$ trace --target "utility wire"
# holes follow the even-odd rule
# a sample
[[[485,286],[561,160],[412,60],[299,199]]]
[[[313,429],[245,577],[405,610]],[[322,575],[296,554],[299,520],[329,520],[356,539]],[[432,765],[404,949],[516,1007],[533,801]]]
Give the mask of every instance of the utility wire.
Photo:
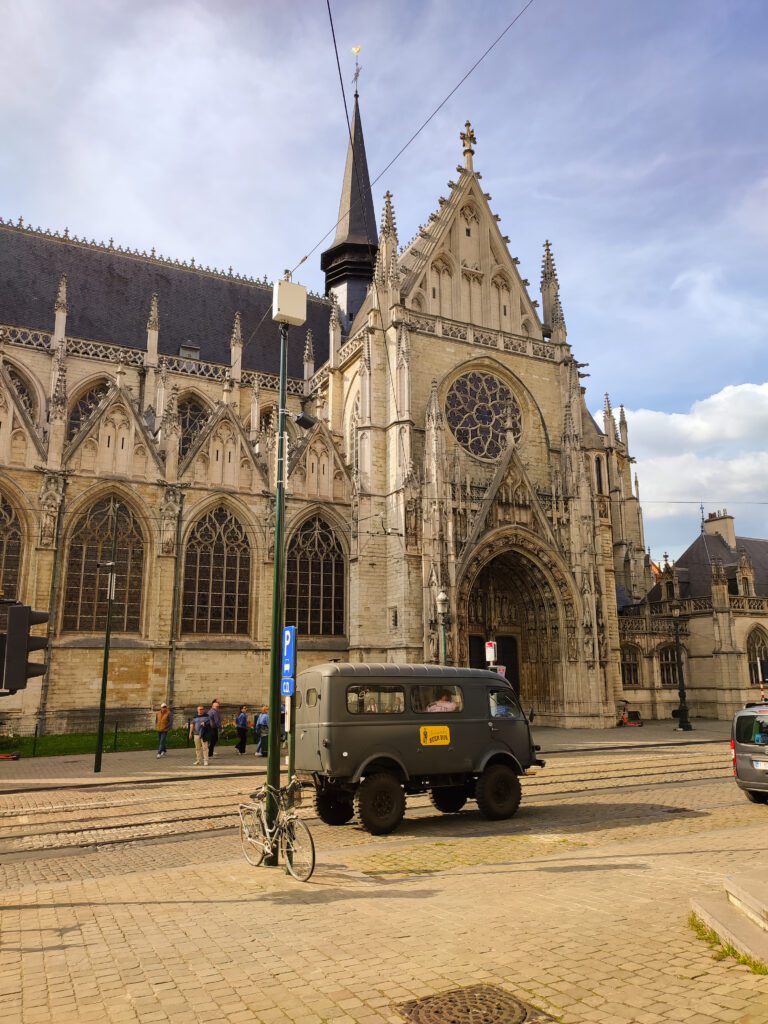
[[[394,156],[371,182],[371,189],[395,163],[400,157],[404,153],[451,98],[504,37],[533,4],[535,0],[529,0],[525,5],[494,40],[429,115]],[[302,258],[293,269],[292,273],[308,259],[351,211],[354,206],[350,206],[350,210],[342,216]],[[332,20],[330,8],[330,0],[327,0],[329,15],[332,25]],[[365,197],[361,197],[358,202],[363,201]]]

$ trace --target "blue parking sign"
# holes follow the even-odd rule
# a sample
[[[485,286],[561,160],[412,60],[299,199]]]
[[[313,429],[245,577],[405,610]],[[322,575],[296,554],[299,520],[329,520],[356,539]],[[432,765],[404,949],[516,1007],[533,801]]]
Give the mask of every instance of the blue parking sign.
[[[289,697],[293,697],[295,693],[295,679],[288,677],[281,678],[281,696]]]
[[[287,626],[283,628],[281,662],[281,674],[284,679],[295,678],[296,654],[296,626]]]

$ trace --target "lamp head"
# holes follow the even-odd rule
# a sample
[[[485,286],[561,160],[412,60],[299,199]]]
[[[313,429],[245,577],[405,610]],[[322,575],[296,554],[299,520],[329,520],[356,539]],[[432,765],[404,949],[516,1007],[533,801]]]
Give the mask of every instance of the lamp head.
[[[438,613],[443,615],[448,611],[449,603],[449,599],[445,591],[441,590],[436,597],[436,602]]]

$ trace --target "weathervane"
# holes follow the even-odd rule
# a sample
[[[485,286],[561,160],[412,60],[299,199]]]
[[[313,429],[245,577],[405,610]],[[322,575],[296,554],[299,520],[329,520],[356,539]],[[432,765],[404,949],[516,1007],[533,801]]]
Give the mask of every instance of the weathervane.
[[[352,81],[355,86],[355,96],[358,96],[358,81],[362,68],[359,64],[359,54],[361,51],[361,46],[354,46],[351,51],[355,56],[355,69]]]

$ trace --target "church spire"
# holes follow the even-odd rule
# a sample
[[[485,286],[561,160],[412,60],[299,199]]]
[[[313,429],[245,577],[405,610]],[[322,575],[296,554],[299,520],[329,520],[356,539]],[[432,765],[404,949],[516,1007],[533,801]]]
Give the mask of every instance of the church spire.
[[[378,245],[377,231],[359,107],[359,99],[356,91],[343,180],[336,233],[331,247],[321,254],[321,268],[325,273],[327,291],[333,291],[338,300],[347,328],[362,304],[373,277],[374,266]]]

